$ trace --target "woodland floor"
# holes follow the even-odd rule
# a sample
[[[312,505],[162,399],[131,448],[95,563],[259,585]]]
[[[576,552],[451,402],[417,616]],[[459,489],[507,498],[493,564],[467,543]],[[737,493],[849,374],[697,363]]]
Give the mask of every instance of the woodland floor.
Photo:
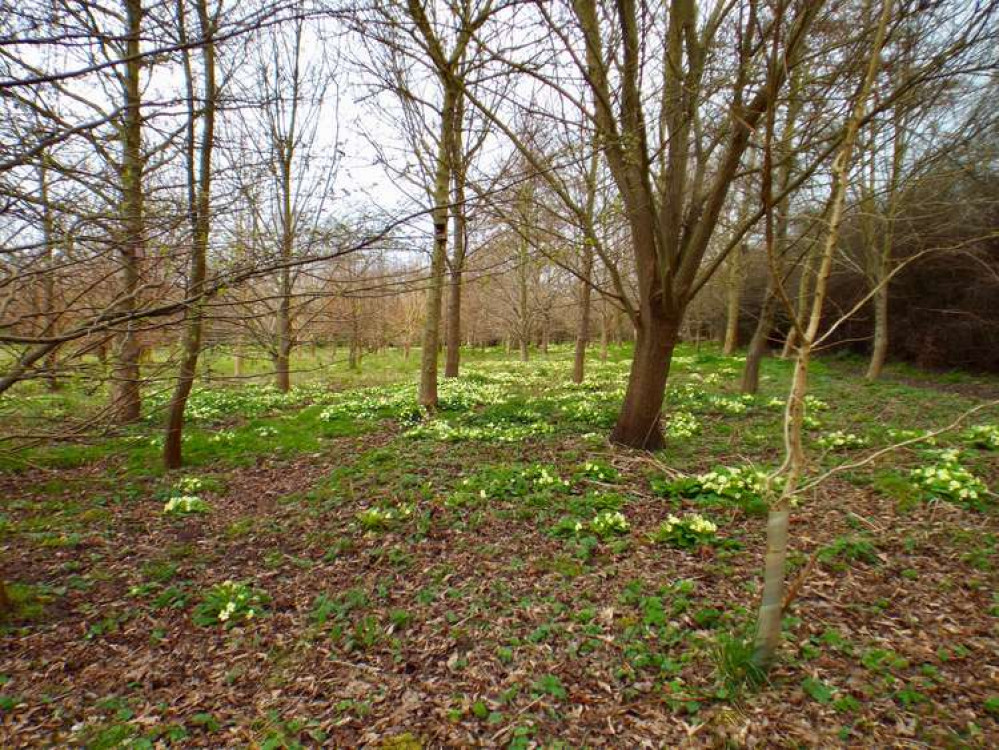
[[[650,747],[999,747],[999,517],[994,494],[974,508],[923,495],[908,480],[910,468],[935,462],[938,448],[959,447],[962,463],[994,488],[999,487],[999,453],[966,444],[960,431],[831,478],[804,499],[792,518],[793,572],[808,571],[788,617],[779,661],[762,686],[741,681],[759,588],[764,526],[758,507],[663,493],[661,482],[721,465],[774,465],[780,456],[780,410],[767,402],[785,391],[787,363],[767,362],[762,396],[735,407],[739,360],[692,348],[681,352],[667,408],[693,414],[698,429],[655,456],[614,448],[604,441],[628,363],[593,363],[589,388],[567,385],[568,351],[531,365],[482,359],[440,420],[479,431],[415,435],[406,388],[387,387],[344,401],[316,386],[292,399],[217,405],[211,394],[186,446],[194,466],[166,476],[157,469],[153,422],[128,437],[33,452],[0,475],[0,551],[21,610],[0,631],[0,747]],[[889,442],[889,430],[941,427],[997,383],[963,375],[964,391],[901,368],[876,385],[863,385],[860,363],[818,364],[812,390],[819,399],[809,445],[817,473]],[[191,615],[209,589],[227,579],[247,583],[269,595],[266,611],[233,627],[196,625]],[[718,523],[717,543],[679,550],[649,537],[668,516],[698,511]],[[181,477],[198,477],[210,512],[179,518],[162,511]],[[604,509],[620,509],[630,527],[621,535],[565,534],[565,519],[585,525]],[[870,446],[823,453],[815,441],[835,428],[859,434]],[[537,480],[541,467],[566,482],[553,487]],[[974,415],[973,423],[997,422],[994,410]]]

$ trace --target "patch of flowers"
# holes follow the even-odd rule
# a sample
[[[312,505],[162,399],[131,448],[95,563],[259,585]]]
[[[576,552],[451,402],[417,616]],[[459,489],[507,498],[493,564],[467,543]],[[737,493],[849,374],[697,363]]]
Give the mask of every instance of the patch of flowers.
[[[192,495],[204,490],[204,483],[200,478],[188,476],[180,478],[173,486],[173,490],[185,495]]]
[[[894,443],[898,443],[926,437],[930,432],[926,430],[912,429],[893,429],[888,430],[888,437]],[[928,437],[924,440],[922,440],[922,444],[932,446],[937,444],[936,437]]]
[[[652,535],[653,541],[683,549],[690,549],[712,544],[715,540],[718,527],[715,523],[698,514],[689,514],[681,518],[670,513],[667,519]]]
[[[963,435],[964,440],[971,445],[978,448],[989,450],[999,450],[999,425],[991,424],[983,424],[970,427]]]
[[[356,516],[358,522],[363,529],[371,531],[388,529],[395,524],[412,516],[414,509],[413,504],[403,504],[394,508],[372,507],[358,512]]]
[[[294,390],[286,394],[279,391],[271,385],[254,385],[250,384],[235,388],[197,388],[193,390],[188,399],[185,410],[185,417],[192,421],[215,422],[232,415],[247,416],[259,416],[277,408],[300,403],[304,397],[302,392]],[[170,394],[166,392],[157,392],[149,395],[147,402],[150,409],[149,419],[158,419],[161,410],[169,400]]]
[[[566,491],[571,486],[569,482],[561,478],[555,468],[548,465],[535,464],[524,467],[497,466],[487,469],[475,476],[463,479],[457,490],[448,500],[449,505],[464,505],[492,499],[498,500],[526,497],[530,495],[548,495]]]
[[[841,430],[836,430],[820,437],[817,441],[817,445],[828,451],[846,450],[864,447],[868,445],[869,441],[865,438],[852,433],[848,433]]]
[[[196,607],[193,614],[193,620],[198,626],[209,627],[221,624],[228,628],[247,622],[266,611],[266,607],[270,600],[266,592],[253,587],[248,583],[228,580],[212,587]]]
[[[612,403],[608,404],[607,399],[603,398],[598,399],[593,397],[591,393],[585,398],[575,398],[571,401],[562,405],[561,410],[564,416],[571,421],[593,426],[608,427],[612,425],[617,417],[616,405]]]
[[[804,400],[806,409],[814,411],[826,411],[830,408],[828,403],[810,394],[807,394]]]
[[[576,474],[578,478],[602,482],[612,482],[617,480],[620,475],[617,469],[605,463],[596,461],[586,461]]]
[[[415,438],[427,438],[450,442],[469,441],[504,442],[517,442],[526,438],[554,433],[555,426],[542,421],[525,424],[503,422],[487,422],[481,425],[457,425],[441,420],[434,420],[417,425],[406,432],[407,436]]]
[[[278,432],[276,428],[268,426],[263,426],[255,429],[255,434],[259,437],[264,438],[276,436]]]
[[[665,427],[664,432],[667,437],[677,439],[682,439],[689,438],[701,431],[701,427],[694,415],[686,411],[677,411],[671,414],[668,422]]]
[[[733,503],[752,513],[765,513],[767,506],[765,497],[768,473],[763,470],[747,467],[721,467],[706,473],[671,481],[653,480],[653,491],[662,496],[695,499],[700,501]],[[775,492],[779,490],[782,484],[781,477],[773,480],[771,490]]]
[[[667,392],[667,401],[685,406],[689,408],[695,408],[699,407],[709,399],[708,394],[702,389],[689,383],[685,383],[680,385],[670,385]]]
[[[217,444],[228,444],[234,442],[236,438],[236,432],[229,430],[221,431],[216,433],[209,438],[209,442]]]
[[[628,532],[630,525],[623,513],[619,511],[603,511],[593,518],[590,523],[590,527],[595,534],[600,537],[606,537],[624,534]]]
[[[211,509],[210,505],[200,497],[193,495],[182,495],[170,498],[165,504],[163,510],[164,514],[181,516],[208,513]]]
[[[754,400],[752,396],[747,394],[742,396],[713,396],[708,399],[708,405],[714,410],[731,415],[739,415],[744,414],[748,411],[748,407]]]
[[[320,421],[331,422],[341,419],[372,420],[380,418],[397,418],[404,419],[421,416],[416,401],[416,391],[414,386],[388,386],[367,388],[329,394],[322,402],[330,404],[319,413]]]
[[[927,496],[978,507],[988,491],[985,482],[959,463],[959,452],[955,450],[948,450],[940,452],[940,462],[914,469],[910,473],[910,481]]]

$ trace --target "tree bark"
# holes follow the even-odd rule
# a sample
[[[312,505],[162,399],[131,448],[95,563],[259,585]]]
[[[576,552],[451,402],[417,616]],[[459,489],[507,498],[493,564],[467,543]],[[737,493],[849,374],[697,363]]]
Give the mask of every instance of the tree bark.
[[[460,364],[461,328],[461,312],[462,272],[458,270],[452,270],[449,276],[448,307],[446,329],[446,342],[445,377],[450,378],[458,377]]]
[[[43,285],[43,308],[45,324],[44,331],[46,336],[53,336],[57,334],[58,314],[56,307],[56,235],[52,209],[49,199],[48,184],[48,176],[49,156],[43,152],[39,172],[42,209],[42,224],[46,255],[46,268]],[[60,389],[58,377],[58,350],[54,349],[45,359],[45,376],[48,390],[54,392]]]
[[[446,87],[442,111],[441,128],[436,168],[433,198],[434,206],[432,213],[434,232],[429,284],[426,299],[426,311],[422,347],[419,392],[419,403],[424,409],[435,410],[438,403],[438,352],[440,345],[440,331],[447,250],[448,222],[449,211],[448,202],[451,173],[451,163],[456,97],[454,90]]]
[[[574,383],[582,383],[584,378],[586,353],[590,335],[591,303],[592,290],[591,285],[594,260],[594,254],[592,249],[588,244],[585,249],[584,261],[580,292],[580,314],[576,338],[572,379]]]
[[[660,425],[661,411],[673,352],[678,339],[679,321],[649,310],[643,310],[643,319],[637,328],[634,355],[625,397],[617,422],[610,436],[611,441],[625,446],[648,450],[657,450],[663,447],[664,441]]]
[[[134,312],[138,307],[139,267],[145,246],[141,100],[140,75],[141,70],[140,47],[143,15],[142,0],[125,0],[125,11],[128,34],[126,45],[127,60],[124,75],[124,116],[122,125],[123,153],[120,175],[122,192],[123,234],[120,240],[121,290],[119,309],[126,315]],[[127,321],[119,335],[112,370],[112,410],[117,421],[121,424],[136,422],[141,416],[139,348],[135,322]]]
[[[765,296],[747,353],[741,384],[741,392],[745,394],[757,394],[759,386],[759,377],[761,364],[769,350],[769,338],[774,322],[778,300],[775,292],[768,286]]]
[[[726,325],[723,346],[723,354],[730,357],[736,350],[738,343],[738,335],[739,317],[742,287],[742,261],[743,249],[741,245],[730,252],[726,296]]]
[[[887,358],[887,354],[889,346],[888,314],[889,304],[889,294],[887,279],[882,279],[875,291],[873,300],[874,312],[874,339],[871,357],[866,375],[866,379],[871,381],[876,380],[880,377]]]

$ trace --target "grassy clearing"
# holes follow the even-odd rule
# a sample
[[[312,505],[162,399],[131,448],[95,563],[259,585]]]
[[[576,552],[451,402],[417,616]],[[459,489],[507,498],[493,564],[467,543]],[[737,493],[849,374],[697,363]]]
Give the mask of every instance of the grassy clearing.
[[[999,743],[999,691],[988,675],[995,666],[999,601],[995,597],[999,530],[993,493],[959,494],[976,480],[999,487],[999,472],[988,429],[955,433],[836,478],[805,499],[794,526],[794,568],[811,570],[786,624],[782,662],[768,678],[752,672],[746,647],[757,599],[763,527],[751,477],[779,460],[781,407],[790,365],[768,360],[758,398],[737,395],[739,361],[707,348],[678,351],[667,402],[668,449],[654,456],[616,449],[605,440],[627,381],[627,350],[615,350],[609,362],[592,361],[584,385],[568,382],[571,352],[564,347],[524,365],[495,352],[469,354],[461,379],[442,385],[442,412],[425,423],[413,407],[412,367],[396,354],[366,360],[360,374],[312,379],[286,397],[265,388],[204,388],[192,401],[184,472],[160,472],[156,416],[133,433],[94,443],[34,449],[0,476],[5,563],[23,606],[4,625],[0,709],[9,744],[117,746],[456,746],[547,747],[636,746],[643,738],[666,744],[887,745],[901,741],[941,746],[991,747]],[[897,369],[882,384],[863,383],[860,362],[827,359],[814,368],[808,435],[816,469],[834,466],[906,435],[946,423],[999,382],[966,376],[937,381]],[[21,399],[6,407],[27,423],[38,403]],[[944,480],[911,473],[934,467],[949,472]],[[87,400],[68,386],[61,398]]]

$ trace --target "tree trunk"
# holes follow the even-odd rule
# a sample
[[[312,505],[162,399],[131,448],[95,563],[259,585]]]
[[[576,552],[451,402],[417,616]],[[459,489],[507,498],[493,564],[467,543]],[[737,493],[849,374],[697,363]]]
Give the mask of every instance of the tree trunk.
[[[142,0],[125,0],[128,34],[124,78],[124,115],[122,127],[123,153],[120,176],[122,192],[123,232],[120,247],[120,258],[122,279],[119,311],[128,316],[138,308],[139,268],[145,245],[144,220],[141,91],[139,78],[141,69]],[[135,422],[141,417],[139,350],[135,321],[126,320],[118,338],[112,372],[112,410],[117,421],[122,424]]]
[[[217,93],[215,81],[215,53],[212,22],[209,16],[206,0],[199,0],[196,4],[200,24],[204,75],[204,102],[202,114],[203,119],[196,204],[191,207],[193,223],[190,275],[188,293],[194,300],[185,312],[187,320],[183,344],[183,353],[178,380],[169,408],[164,447],[164,464],[167,469],[179,468],[182,464],[182,436],[186,403],[196,375],[204,325],[204,302],[197,298],[203,290],[206,278],[208,242],[211,223],[211,175]],[[189,98],[189,117],[194,117],[193,86]],[[190,185],[196,183],[192,162],[189,174]]]
[[[730,252],[726,294],[726,325],[723,346],[723,354],[730,357],[737,349],[740,305],[742,289],[742,261],[743,249],[741,245]]]
[[[819,261],[807,324],[802,324],[785,419],[785,454],[786,480],[778,502],[771,506],[768,520],[767,547],[763,592],[758,615],[753,664],[767,670],[773,662],[780,639],[783,614],[789,513],[799,481],[805,469],[805,457],[802,438],[810,356],[818,334],[834,257],[838,243],[851,158],[856,137],[879,64],[892,4],[891,0],[882,0],[882,9],[864,79],[845,124],[842,144],[832,165],[832,186],[827,214],[827,231]],[[872,0],[866,0],[865,9],[870,12]],[[764,204],[769,202],[764,189]]]
[[[769,350],[769,338],[773,325],[778,302],[775,292],[768,286],[755,330],[748,349],[741,384],[741,392],[745,394],[754,394],[758,393],[760,367]]]
[[[875,291],[873,301],[875,315],[874,320],[874,340],[872,352],[866,376],[867,380],[877,380],[880,376],[886,361],[889,344],[888,319],[888,310],[889,294],[887,284],[887,279],[878,282],[879,286]]]
[[[605,304],[601,309],[600,347],[600,358],[602,362],[607,362],[609,351],[609,335],[608,331],[609,323]]]
[[[586,351],[589,341],[591,310],[591,285],[594,256],[593,249],[587,246],[584,258],[583,274],[580,291],[580,315],[576,339],[572,380],[578,384],[583,382],[584,376]]]
[[[456,97],[455,124],[453,128],[451,152],[448,163],[451,168],[454,193],[453,224],[454,237],[449,288],[446,333],[445,377],[451,378],[458,377],[460,365],[462,288],[467,242],[467,232],[465,198],[465,187],[466,167],[463,143],[464,111],[464,97],[460,95]]]
[[[448,203],[452,164],[451,155],[456,99],[456,93],[447,87],[442,108],[441,132],[435,173],[433,219],[434,232],[429,285],[426,298],[426,312],[422,346],[419,391],[419,403],[424,409],[431,410],[436,409],[438,402],[438,352],[440,345],[440,330],[446,261],[449,211]]]
[[[655,315],[646,307],[640,324],[637,328],[634,355],[625,397],[617,422],[610,436],[611,441],[629,447],[648,450],[657,450],[664,446],[664,441],[660,424],[661,412],[672,355],[679,334],[679,321],[659,314]]]
[[[291,286],[290,269],[286,267],[281,270],[281,296],[277,318],[277,353],[274,359],[276,384],[277,388],[282,392],[288,392],[290,388],[290,354],[292,347],[291,324]],[[282,257],[287,253],[290,259],[290,251],[282,249]]]
[[[448,306],[446,328],[446,344],[445,377],[450,378],[458,377],[460,364],[462,274],[461,270],[451,270],[449,281]],[[458,234],[456,231],[456,242]]]

